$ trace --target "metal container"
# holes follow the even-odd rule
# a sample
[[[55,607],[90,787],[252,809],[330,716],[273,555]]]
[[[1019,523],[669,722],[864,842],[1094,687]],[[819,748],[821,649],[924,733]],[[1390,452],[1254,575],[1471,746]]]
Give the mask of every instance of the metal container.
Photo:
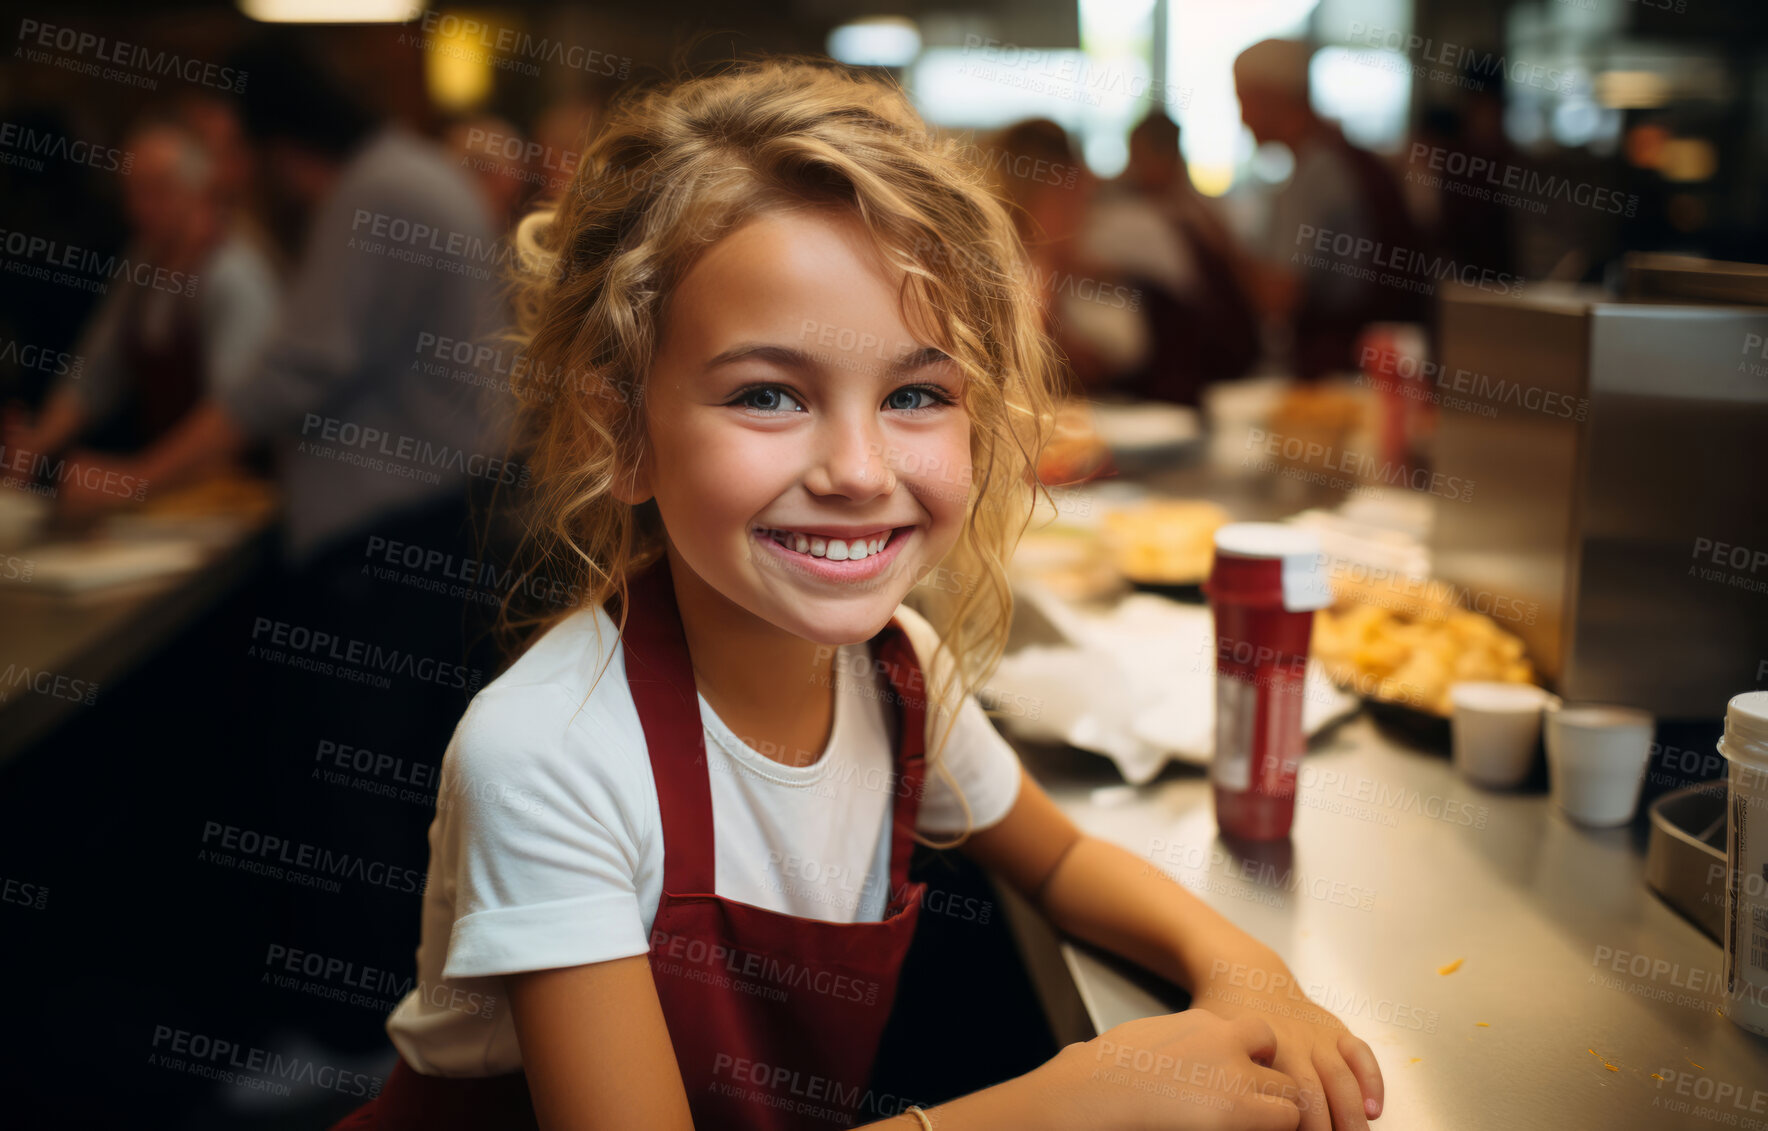
[[[1668,903],[1718,943],[1723,927],[1726,890],[1726,855],[1725,851],[1727,786],[1721,782],[1695,785],[1665,794],[1650,806],[1650,829],[1646,865],[1646,883]]]
[[[1436,497],[1432,536],[1433,570],[1523,639],[1543,680],[1567,699],[1626,703],[1667,719],[1715,719],[1736,689],[1768,683],[1768,343],[1768,268],[1643,257],[1629,262],[1631,300],[1594,289],[1532,284],[1521,294],[1498,295],[1464,287],[1444,294],[1440,310],[1440,370],[1433,378],[1440,411],[1433,470],[1474,484],[1458,498]]]

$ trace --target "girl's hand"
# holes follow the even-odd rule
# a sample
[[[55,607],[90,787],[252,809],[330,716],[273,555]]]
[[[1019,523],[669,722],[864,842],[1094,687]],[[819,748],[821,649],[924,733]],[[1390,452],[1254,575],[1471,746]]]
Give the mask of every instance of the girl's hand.
[[[1277,1044],[1271,1026],[1255,1016],[1228,1021],[1210,1012],[1194,1009],[1179,1013],[1149,1017],[1119,1025],[1092,1040],[1069,1045],[1027,1078],[1036,1082],[1047,1110],[1058,1116],[1052,1125],[1089,1131],[1295,1131],[1299,1124],[1296,1081],[1269,1066]]]
[[[1379,1115],[1385,1092],[1381,1072],[1370,1046],[1349,1031],[1339,1019],[1306,996],[1285,964],[1272,953],[1249,963],[1217,961],[1211,976],[1195,995],[1195,1005],[1230,1021],[1265,1020],[1276,1035],[1276,1055],[1272,1065],[1300,1085],[1301,1131],[1368,1131],[1368,1120]]]

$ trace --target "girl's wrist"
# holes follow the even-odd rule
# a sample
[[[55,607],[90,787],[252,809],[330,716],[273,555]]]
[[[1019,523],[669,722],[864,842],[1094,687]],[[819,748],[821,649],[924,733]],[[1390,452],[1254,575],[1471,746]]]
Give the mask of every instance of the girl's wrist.
[[[1094,1131],[1082,1111],[1072,1109],[1077,1089],[1063,1080],[1059,1056],[1022,1075],[942,1104],[927,1112],[929,1121],[937,1131],[967,1131],[1010,1127],[1021,1131]]]
[[[1268,972],[1287,969],[1277,952],[1248,936],[1229,945],[1215,947],[1205,954],[1192,957],[1185,965],[1190,979],[1189,989],[1193,997],[1201,999],[1208,988],[1224,980],[1244,980],[1254,969]]]

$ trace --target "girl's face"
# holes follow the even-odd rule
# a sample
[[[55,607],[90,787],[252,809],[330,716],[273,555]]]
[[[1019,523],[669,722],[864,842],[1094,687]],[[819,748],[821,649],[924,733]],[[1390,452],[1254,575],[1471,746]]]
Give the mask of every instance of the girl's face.
[[[867,640],[886,624],[905,594],[946,556],[960,534],[970,482],[969,418],[962,404],[962,376],[954,361],[910,331],[899,310],[899,277],[879,259],[858,219],[840,212],[808,209],[764,213],[740,225],[700,255],[671,297],[644,397],[649,445],[634,475],[633,502],[654,495],[677,560],[729,602],[799,638],[830,645]]]

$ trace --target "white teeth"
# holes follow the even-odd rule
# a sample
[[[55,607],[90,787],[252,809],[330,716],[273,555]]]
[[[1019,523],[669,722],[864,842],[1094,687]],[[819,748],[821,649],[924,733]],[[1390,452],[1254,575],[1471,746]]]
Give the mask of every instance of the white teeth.
[[[833,561],[860,560],[881,552],[890,540],[889,534],[868,539],[831,539],[766,528],[757,528],[757,532],[764,534],[781,545],[800,553]]]

